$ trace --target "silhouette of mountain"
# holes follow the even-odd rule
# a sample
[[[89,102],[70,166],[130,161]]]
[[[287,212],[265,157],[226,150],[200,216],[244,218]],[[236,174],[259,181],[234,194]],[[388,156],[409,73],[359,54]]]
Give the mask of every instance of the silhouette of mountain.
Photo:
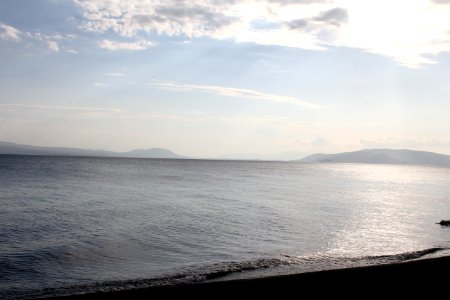
[[[324,162],[337,163],[355,163],[378,164],[402,164],[425,165],[433,165],[450,167],[450,155],[445,155],[431,152],[408,150],[404,149],[400,150],[386,149],[366,149],[357,151],[332,154],[314,154],[295,161],[314,163]]]
[[[150,149],[136,149],[128,152],[120,153],[124,156],[130,157],[151,158],[187,158],[176,154],[166,149],[160,148],[152,148]]]
[[[304,155],[303,153],[296,152],[290,151],[292,152],[287,152],[268,154],[245,153],[237,154],[228,154],[217,157],[216,159],[223,160],[250,160],[273,161],[286,161],[293,160]]]
[[[44,147],[19,144],[8,142],[0,142],[0,154],[25,155],[37,155],[60,156],[84,156],[107,157],[127,157],[150,158],[187,158],[176,154],[168,150],[160,148],[146,149],[139,149],[126,152],[119,152],[100,150],[93,150],[76,148],[58,147]]]

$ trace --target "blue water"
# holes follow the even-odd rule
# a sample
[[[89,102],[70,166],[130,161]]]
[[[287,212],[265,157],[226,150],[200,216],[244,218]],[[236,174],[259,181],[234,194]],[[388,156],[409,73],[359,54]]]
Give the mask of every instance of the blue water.
[[[345,164],[307,164],[288,162],[265,162],[104,158],[46,157],[0,155],[0,298],[13,298],[71,294],[90,291],[131,288],[159,284],[265,276],[361,265],[387,263],[418,258],[431,252],[446,253],[433,248],[450,248],[450,229],[434,224],[442,219],[450,219],[450,169],[422,166]]]

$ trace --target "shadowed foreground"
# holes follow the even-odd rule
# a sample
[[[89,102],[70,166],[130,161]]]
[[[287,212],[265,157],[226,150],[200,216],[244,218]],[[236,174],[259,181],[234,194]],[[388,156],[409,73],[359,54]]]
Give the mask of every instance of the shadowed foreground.
[[[140,298],[156,298],[172,296],[191,297],[205,296],[215,298],[222,296],[234,297],[242,295],[286,295],[291,295],[295,298],[312,298],[305,295],[333,295],[360,296],[364,298],[376,294],[381,295],[404,294],[414,294],[418,292],[424,292],[428,295],[440,293],[447,294],[450,281],[449,273],[450,269],[450,257],[442,257],[389,265],[385,265],[325,271],[264,278],[180,285],[176,286],[164,286],[122,291],[99,293],[64,297],[64,299],[76,299],[107,298],[116,297],[129,299]]]

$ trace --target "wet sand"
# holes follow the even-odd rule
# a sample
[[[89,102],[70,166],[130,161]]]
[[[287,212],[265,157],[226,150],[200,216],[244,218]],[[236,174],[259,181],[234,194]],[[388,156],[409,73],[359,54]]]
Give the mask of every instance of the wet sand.
[[[214,299],[225,297],[238,298],[245,295],[260,296],[273,296],[292,299],[298,298],[311,299],[321,295],[332,296],[350,296],[364,299],[373,296],[392,296],[393,294],[417,296],[425,296],[440,295],[445,300],[450,292],[450,257],[440,257],[395,264],[332,270],[263,278],[179,285],[175,286],[164,286],[130,290],[79,295],[63,297],[65,299],[95,299],[99,298],[142,299],[158,299],[170,297],[184,298],[199,297],[206,297]]]

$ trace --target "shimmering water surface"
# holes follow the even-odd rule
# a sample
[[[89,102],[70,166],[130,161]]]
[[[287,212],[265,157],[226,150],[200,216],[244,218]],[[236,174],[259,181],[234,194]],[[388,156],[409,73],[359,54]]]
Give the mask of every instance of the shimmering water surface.
[[[81,292],[203,280],[224,280],[230,278],[264,276],[368,264],[375,264],[413,259],[438,250],[419,251],[432,248],[446,248],[450,246],[450,229],[434,224],[442,219],[450,219],[450,169],[421,166],[346,164],[307,164],[288,162],[267,162],[51,157],[15,156],[0,155],[0,298],[68,294]]]

